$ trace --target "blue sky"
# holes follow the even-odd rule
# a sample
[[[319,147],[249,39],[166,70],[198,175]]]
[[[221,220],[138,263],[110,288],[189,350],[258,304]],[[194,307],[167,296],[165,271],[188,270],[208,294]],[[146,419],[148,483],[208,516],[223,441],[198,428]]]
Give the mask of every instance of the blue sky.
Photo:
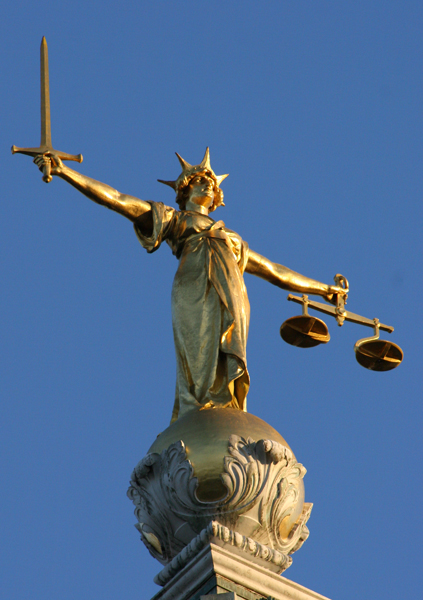
[[[349,310],[396,327],[390,338],[404,349],[404,363],[390,374],[366,371],[355,362],[353,344],[372,330],[327,319],[332,339],[328,345],[305,351],[288,346],[279,337],[280,324],[298,311],[282,291],[248,275],[246,279],[252,310],[248,354],[251,383],[248,410],[271,424],[285,437],[306,469],[306,500],[314,503],[308,539],[285,576],[332,599],[416,597],[421,589],[422,398],[420,301],[421,297],[423,42],[423,5],[415,1],[272,1],[148,2],[35,3],[15,1],[2,11],[1,135],[3,155],[1,218],[1,436],[2,506],[0,563],[3,597],[9,600],[150,598],[158,589],[152,578],[161,569],[139,541],[132,504],[125,496],[130,472],[171,418],[175,371],[169,293],[177,263],[166,246],[150,257],[138,244],[129,221],[92,203],[59,179],[46,186],[29,157],[10,154],[10,146],[36,146],[39,142],[39,43],[45,34],[49,47],[53,145],[59,150],[85,155],[78,170],[132,195],[173,204],[173,192],[155,180],[176,178],[180,171],[174,152],[197,164],[209,145],[214,171],[231,174],[222,186],[227,206],[214,214],[242,236],[256,252],[329,284],[338,271],[350,280]]]

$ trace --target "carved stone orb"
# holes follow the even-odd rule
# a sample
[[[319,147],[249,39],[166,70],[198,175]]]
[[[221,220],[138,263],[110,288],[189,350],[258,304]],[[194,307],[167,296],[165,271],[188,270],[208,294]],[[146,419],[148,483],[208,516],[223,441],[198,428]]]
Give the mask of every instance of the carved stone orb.
[[[256,442],[262,439],[272,440],[290,449],[283,437],[272,427],[261,419],[249,413],[232,408],[192,411],[172,424],[163,432],[159,435],[147,453],[160,453],[174,442],[183,441],[185,446],[187,458],[192,464],[194,471],[194,476],[198,478],[197,498],[204,502],[213,502],[226,497],[227,491],[221,480],[221,475],[224,471],[224,457],[228,455],[228,441],[231,434],[246,439],[250,438]],[[301,513],[304,500],[304,487],[303,480],[299,479],[298,484],[299,492],[298,503],[290,521],[291,526]]]
[[[172,424],[158,436],[150,448],[146,457],[140,461],[133,473],[128,494],[136,506],[137,526],[148,549],[160,562],[167,564],[214,520],[240,535],[285,555],[291,554],[299,548],[308,536],[307,521],[312,505],[304,503],[304,467],[298,463],[284,438],[272,427],[254,415],[230,408],[192,411]]]

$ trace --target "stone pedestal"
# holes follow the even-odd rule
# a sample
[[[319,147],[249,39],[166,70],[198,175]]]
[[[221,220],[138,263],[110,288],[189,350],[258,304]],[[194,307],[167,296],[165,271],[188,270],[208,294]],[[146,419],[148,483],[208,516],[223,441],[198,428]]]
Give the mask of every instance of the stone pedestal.
[[[310,533],[306,525],[313,505],[304,502],[304,489],[302,479],[305,473],[304,467],[297,462],[291,450],[278,442],[268,439],[255,440],[231,434],[226,444],[225,455],[219,457],[221,472],[217,481],[227,491],[221,499],[209,501],[198,498],[199,483],[194,470],[193,462],[187,458],[187,448],[183,441],[174,442],[160,453],[151,452],[139,462],[132,475],[128,495],[134,503],[138,522],[136,526],[144,543],[152,555],[163,564],[167,565],[214,521],[231,531],[238,547],[241,538],[248,539],[266,549],[267,554],[282,557],[280,573],[291,565],[291,555],[300,548]]]
[[[212,523],[206,532],[199,535],[197,541],[186,548],[166,567],[156,576],[155,581],[164,587],[150,600],[311,600],[328,600],[325,597],[285,578],[270,570],[281,570],[272,560],[267,561],[267,567],[260,566],[260,562],[266,561],[261,554],[266,554],[262,547],[256,547],[251,543],[243,548],[237,548],[236,545],[222,540],[219,532],[214,536]],[[196,549],[203,544],[201,550]]]
[[[313,505],[304,501],[304,467],[300,464],[282,436],[265,422],[250,414],[234,409],[227,408],[193,411],[179,419],[160,435],[132,473],[128,495],[135,505],[136,526],[147,549],[164,567],[154,579],[163,589],[154,596],[154,600],[213,600],[216,595],[223,600],[291,600],[322,599],[324,597],[279,576],[292,564],[292,555],[302,546],[309,534],[307,523]]]

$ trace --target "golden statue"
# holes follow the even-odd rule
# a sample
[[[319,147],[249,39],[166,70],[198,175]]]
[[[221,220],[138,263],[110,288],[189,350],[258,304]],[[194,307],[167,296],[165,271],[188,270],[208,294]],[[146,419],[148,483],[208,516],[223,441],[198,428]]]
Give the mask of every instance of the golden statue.
[[[254,252],[238,234],[226,227],[223,221],[214,221],[209,214],[223,204],[223,193],[219,185],[227,175],[217,176],[211,167],[208,147],[201,163],[193,166],[177,155],[183,171],[175,181],[160,181],[174,188],[179,210],[166,206],[162,203],[147,201],[123,194],[105,184],[98,182],[67,167],[54,152],[39,154],[33,160],[44,173],[47,166],[50,176],[57,176],[68,182],[90,199],[119,213],[132,221],[139,241],[148,252],[155,252],[165,240],[179,261],[172,292],[172,316],[177,365],[177,379],[172,422],[193,408],[234,407],[246,411],[246,398],[249,386],[246,353],[250,308],[243,277],[245,271],[287,290],[320,295],[330,300],[338,294],[345,294],[345,290],[339,286],[327,285],[301,275]]]
[[[258,254],[236,233],[209,215],[224,202],[220,185],[227,175],[217,176],[211,167],[208,147],[201,163],[193,166],[176,154],[183,170],[175,181],[160,181],[174,189],[179,210],[157,202],[146,201],[121,193],[107,185],[85,176],[64,165],[63,160],[82,161],[82,156],[65,153],[52,148],[51,133],[47,45],[44,37],[41,46],[41,142],[38,148],[12,148],[12,152],[31,155],[47,183],[55,176],[66,181],[92,200],[109,208],[131,220],[140,243],[151,254],[166,241],[179,262],[172,290],[172,316],[177,366],[175,402],[170,426],[155,439],[147,454],[134,469],[128,494],[136,506],[137,527],[150,553],[165,565],[178,556],[178,569],[207,543],[223,545],[226,553],[236,545],[236,554],[281,574],[291,563],[290,555],[308,538],[307,522],[313,505],[304,501],[304,467],[299,464],[284,438],[268,424],[246,411],[246,398],[249,387],[246,353],[250,308],[243,277],[244,272],[255,275],[283,289],[300,292],[302,297],[289,294],[288,299],[302,304],[303,315],[289,318],[281,327],[281,336],[288,343],[305,349],[330,340],[325,322],[308,314],[309,308],[334,317],[339,326],[348,321],[374,328],[374,336],[357,341],[355,351],[358,363],[369,369],[381,371],[394,369],[402,361],[402,350],[394,344],[379,339],[379,329],[392,332],[394,328],[345,310],[349,282],[341,274],[335,277],[335,285],[327,285],[299,274]],[[173,568],[159,573],[157,583],[166,585],[173,576]],[[333,305],[308,299],[307,294],[320,295]]]
[[[179,210],[154,202],[146,201],[121,193],[107,185],[85,176],[64,165],[63,160],[82,161],[82,155],[70,155],[53,148],[51,138],[48,56],[47,43],[44,37],[40,48],[41,67],[41,142],[38,148],[19,148],[12,145],[12,152],[30,155],[43,173],[43,180],[48,184],[54,175],[62,178],[92,200],[121,214],[132,221],[140,243],[150,253],[158,249],[163,241],[167,242],[179,263],[172,290],[172,315],[177,364],[176,390],[172,421],[196,408],[231,407],[246,411],[246,398],[249,386],[246,353],[250,309],[243,277],[244,272],[250,273],[286,290],[301,292],[303,299],[290,295],[288,299],[303,303],[303,317],[292,317],[281,326],[281,335],[284,341],[307,348],[330,339],[325,323],[307,314],[307,306],[335,317],[339,325],[348,320],[375,328],[375,336],[358,341],[355,348],[357,359],[364,367],[376,370],[390,370],[402,361],[402,351],[397,346],[379,339],[379,329],[394,331],[391,327],[344,310],[349,284],[341,274],[335,277],[336,285],[327,285],[301,275],[254,252],[238,234],[226,227],[223,221],[215,221],[209,215],[224,202],[220,184],[228,175],[217,176],[211,167],[208,147],[201,164],[191,165],[177,154],[183,171],[175,181],[158,180],[174,189]],[[308,300],[307,294],[318,294],[337,306],[333,307]]]

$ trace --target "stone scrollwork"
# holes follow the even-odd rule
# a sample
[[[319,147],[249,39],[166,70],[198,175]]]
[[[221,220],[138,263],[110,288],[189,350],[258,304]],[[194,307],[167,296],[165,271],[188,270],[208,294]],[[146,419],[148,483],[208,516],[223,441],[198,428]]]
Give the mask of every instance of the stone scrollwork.
[[[191,462],[187,459],[185,445],[180,441],[172,444],[160,454],[150,453],[139,462],[132,474],[128,495],[135,505],[135,514],[138,521],[137,528],[150,553],[163,564],[167,564],[214,521],[231,530],[283,555],[293,554],[308,537],[307,519],[310,515],[312,504],[305,504],[302,512],[288,532],[284,531],[283,524],[294,512],[299,503],[299,491],[298,480],[303,478],[306,470],[295,458],[288,448],[271,440],[254,441],[231,434],[228,444],[228,452],[224,458],[221,480],[228,492],[223,499],[211,503],[198,500],[196,493],[198,482]],[[284,562],[284,569],[290,565],[290,559]]]

